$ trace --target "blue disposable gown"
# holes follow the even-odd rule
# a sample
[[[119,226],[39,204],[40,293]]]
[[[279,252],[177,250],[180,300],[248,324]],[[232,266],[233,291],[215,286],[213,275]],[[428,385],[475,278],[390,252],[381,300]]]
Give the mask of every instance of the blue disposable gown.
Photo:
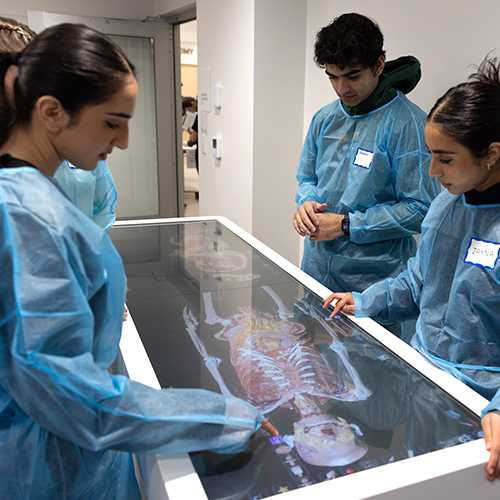
[[[55,173],[54,177],[59,183],[63,190],[74,204],[86,215],[105,231],[109,231],[113,225],[116,218],[115,209],[117,201],[117,192],[113,177],[105,161],[98,162],[96,170],[90,171],[85,171],[72,166],[65,160]]]
[[[412,345],[433,362],[471,387],[491,401],[486,410],[500,409],[500,271],[500,205],[471,205],[466,202],[464,195],[455,196],[444,190],[433,203],[429,212],[422,225],[422,234],[416,256],[409,260],[407,269],[394,279],[388,279],[372,286],[361,294],[353,293],[356,317],[370,317],[379,321],[399,321],[418,316]],[[477,241],[488,243],[481,249]]]
[[[350,215],[350,237],[343,236],[331,241],[312,242],[306,236],[302,266],[303,270],[330,289],[336,291],[362,291],[372,284],[389,276],[395,276],[405,268],[407,260],[416,253],[416,243],[412,235],[420,233],[421,224],[431,202],[440,191],[439,183],[428,175],[430,156],[425,145],[424,131],[426,116],[398,90],[397,96],[387,104],[367,114],[348,116],[339,99],[319,110],[313,118],[303,146],[297,177],[299,188],[296,198],[298,206],[309,200],[328,204],[326,212]],[[368,167],[367,158],[372,160]]]
[[[244,448],[249,437],[260,426],[263,416],[243,400],[201,390],[177,389],[155,390],[120,376],[111,376],[107,370],[117,354],[122,325],[126,282],[121,260],[106,234],[69,202],[53,179],[30,167],[0,169],[0,455],[0,498],[14,500],[136,498],[138,491],[131,468],[131,452],[176,452],[210,449],[222,452],[235,452]]]

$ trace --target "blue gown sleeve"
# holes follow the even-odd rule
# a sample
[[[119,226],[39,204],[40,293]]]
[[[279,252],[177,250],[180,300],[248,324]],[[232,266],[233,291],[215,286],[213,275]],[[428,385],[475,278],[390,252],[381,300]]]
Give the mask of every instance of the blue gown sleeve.
[[[395,200],[376,204],[365,211],[356,211],[350,215],[350,238],[352,242],[360,244],[371,243],[409,236],[420,233],[421,224],[427,212],[432,201],[440,192],[439,182],[428,175],[431,156],[427,153],[423,133],[423,127],[419,127],[413,120],[400,124],[401,128],[390,131],[389,145],[390,149],[387,153],[390,159],[393,176],[393,183],[396,196]]]
[[[297,208],[306,201],[319,201],[319,196],[317,188],[318,180],[316,172],[316,164],[318,149],[314,131],[315,127],[315,118],[313,118],[304,142],[301,154],[296,178],[299,183],[299,188],[295,200],[297,204]]]
[[[107,163],[103,161],[98,163],[95,173],[95,188],[94,201],[93,218],[94,222],[106,232],[108,232],[114,224],[116,217],[115,210],[117,202],[117,192],[113,177]]]
[[[52,206],[41,199],[40,206],[54,212],[52,220],[65,219],[66,223],[61,225],[42,218],[34,211],[28,211],[22,206],[7,209],[0,196],[0,298],[0,335],[2,342],[0,353],[0,403],[9,400],[40,426],[57,436],[90,450],[110,449],[134,452],[177,452],[210,449],[226,453],[244,450],[247,441],[263,420],[262,414],[243,400],[202,390],[174,389],[155,390],[124,377],[110,375],[106,370],[117,354],[122,322],[125,293],[125,279],[121,262],[108,237],[72,206],[53,186]],[[64,203],[53,203],[58,194]]]
[[[396,278],[388,278],[373,285],[361,293],[353,292],[355,313],[355,317],[369,317],[379,322],[386,323],[397,322],[417,318],[419,314],[420,297],[423,285],[423,278],[420,265],[421,247],[418,248],[417,255],[408,261],[407,269],[399,274]]]
[[[495,411],[500,411],[500,388],[496,393],[494,397],[492,399],[489,405],[483,409],[481,414],[483,418],[488,412]]]

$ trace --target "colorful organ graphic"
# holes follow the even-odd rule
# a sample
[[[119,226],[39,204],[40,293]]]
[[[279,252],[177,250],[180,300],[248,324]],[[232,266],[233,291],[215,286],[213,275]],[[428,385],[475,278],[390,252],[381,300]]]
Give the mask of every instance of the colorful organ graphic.
[[[371,394],[350,362],[347,351],[337,335],[332,323],[303,300],[294,305],[303,309],[305,314],[314,320],[328,339],[328,348],[337,356],[339,366],[343,369],[335,371],[327,361],[303,323],[291,321],[293,314],[288,310],[279,296],[267,285],[260,289],[267,295],[273,313],[263,312],[248,306],[240,307],[235,314],[224,318],[217,315],[214,300],[223,312],[224,308],[212,292],[202,293],[206,315],[205,323],[211,325],[221,324],[222,328],[214,337],[219,340],[229,342],[229,353],[232,367],[236,372],[245,394],[239,394],[263,413],[272,415],[272,411],[279,407],[285,407],[295,412],[293,443],[300,457],[309,464],[323,466],[338,466],[350,464],[364,456],[368,447],[357,433],[357,429],[341,418],[325,412],[322,407],[329,400],[356,401],[367,399]],[[218,384],[222,393],[227,395],[234,394],[227,386],[222,373],[229,368],[221,366],[221,359],[210,354],[197,331],[198,321],[190,310],[186,307],[183,314],[187,331],[211,374]]]

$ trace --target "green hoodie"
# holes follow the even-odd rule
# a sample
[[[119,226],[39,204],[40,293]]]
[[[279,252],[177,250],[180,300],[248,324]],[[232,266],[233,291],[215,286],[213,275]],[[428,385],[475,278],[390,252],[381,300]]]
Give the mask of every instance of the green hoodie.
[[[396,97],[398,89],[405,94],[412,91],[418,83],[421,77],[421,69],[420,62],[414,56],[404,56],[395,60],[387,61],[380,77],[380,81],[374,92],[358,105],[354,106],[348,106],[341,102],[344,109],[350,116],[361,115],[366,114],[386,104]]]

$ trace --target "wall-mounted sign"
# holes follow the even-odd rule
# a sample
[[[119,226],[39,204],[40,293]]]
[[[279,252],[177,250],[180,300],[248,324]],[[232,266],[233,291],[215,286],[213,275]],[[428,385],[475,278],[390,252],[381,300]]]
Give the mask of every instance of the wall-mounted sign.
[[[198,112],[210,112],[211,101],[210,98],[210,68],[202,68],[198,70]]]
[[[197,44],[192,42],[181,42],[181,64],[193,65],[197,65]]]

